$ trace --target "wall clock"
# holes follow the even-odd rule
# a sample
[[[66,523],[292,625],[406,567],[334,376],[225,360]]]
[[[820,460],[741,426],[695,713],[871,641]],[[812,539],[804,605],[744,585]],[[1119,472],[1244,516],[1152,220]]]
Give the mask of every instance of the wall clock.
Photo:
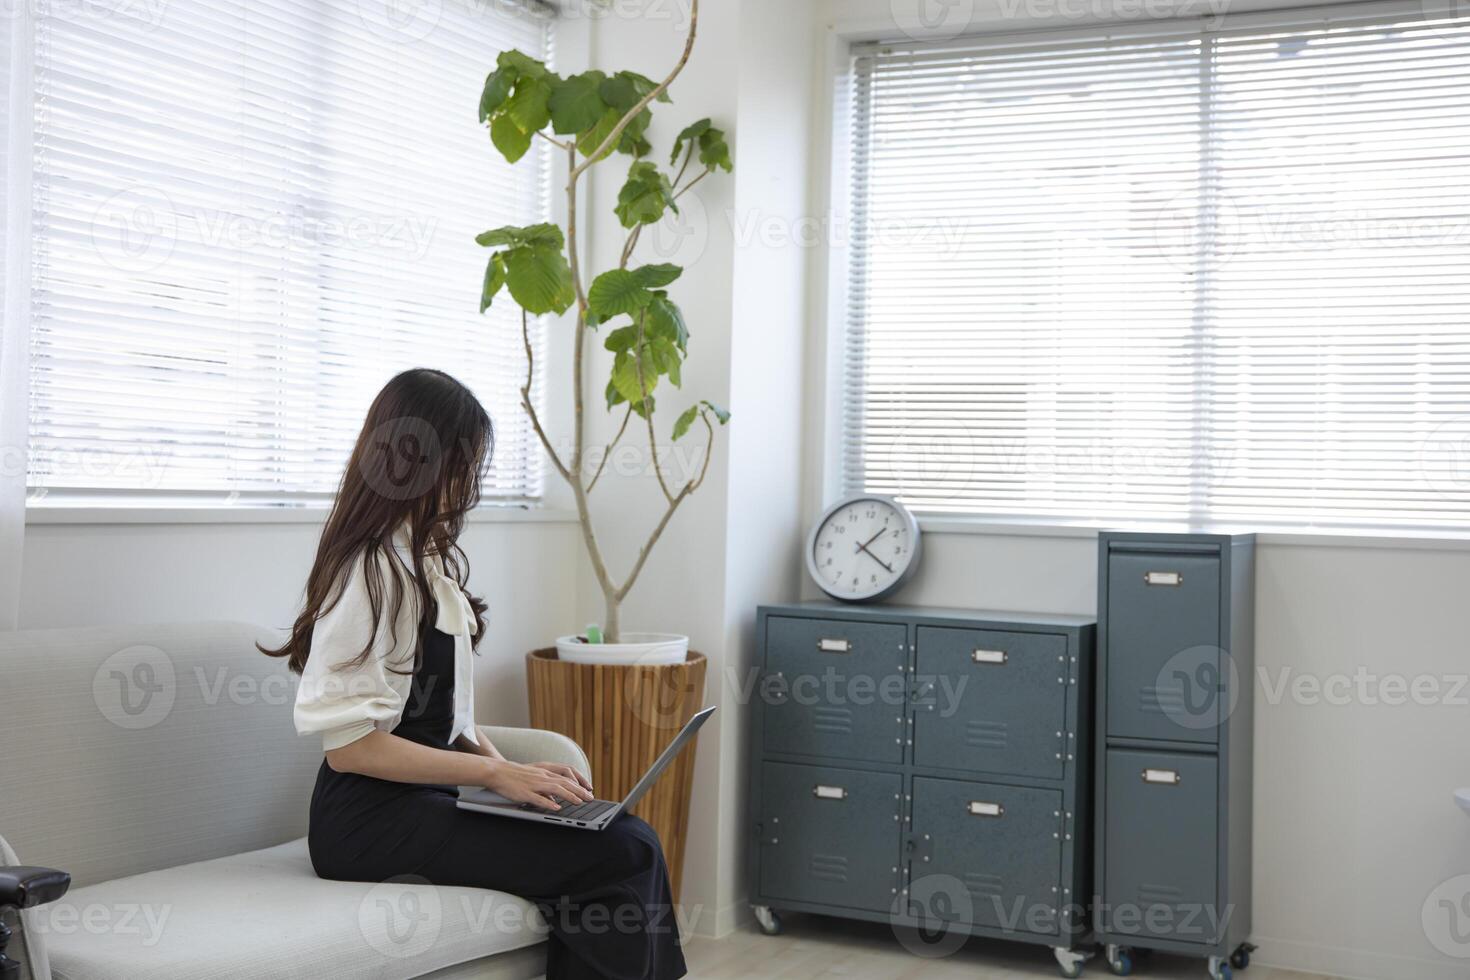
[[[808,571],[819,586],[832,597],[847,602],[875,601],[891,595],[905,583],[916,569],[921,549],[920,529],[913,514],[896,500],[883,495],[861,494],[840,500],[825,511],[810,532],[806,556]]]

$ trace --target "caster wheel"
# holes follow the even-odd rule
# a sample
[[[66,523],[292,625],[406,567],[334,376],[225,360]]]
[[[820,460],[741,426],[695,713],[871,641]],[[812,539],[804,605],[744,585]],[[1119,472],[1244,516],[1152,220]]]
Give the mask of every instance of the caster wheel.
[[[1236,970],[1245,970],[1250,966],[1252,948],[1247,945],[1242,945],[1233,952],[1230,958],[1230,965]]]
[[[1068,980],[1075,980],[1082,975],[1084,964],[1092,954],[1076,952],[1066,947],[1054,947],[1053,951],[1057,961],[1059,974]]]
[[[1210,959],[1209,972],[1212,980],[1232,980],[1233,972],[1231,967],[1228,962],[1215,958]]]
[[[1125,950],[1119,952],[1115,958],[1110,959],[1109,963],[1110,971],[1117,976],[1130,976],[1133,970],[1133,959],[1131,951]]]
[[[780,935],[783,930],[783,922],[779,913],[767,907],[757,906],[754,911],[761,932],[768,936]]]

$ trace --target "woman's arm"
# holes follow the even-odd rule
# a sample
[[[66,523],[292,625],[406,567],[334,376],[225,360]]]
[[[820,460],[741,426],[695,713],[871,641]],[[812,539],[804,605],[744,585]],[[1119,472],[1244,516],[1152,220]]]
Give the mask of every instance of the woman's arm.
[[[480,731],[477,741],[472,741],[462,734],[455,742],[455,748],[462,752],[476,754],[490,759],[503,761],[504,757],[485,735]],[[542,769],[557,775],[572,779],[590,793],[593,789],[590,780],[574,767],[559,763],[540,762],[531,764],[536,768]]]
[[[579,801],[594,798],[578,778],[538,766],[524,765],[478,753],[436,749],[380,730],[376,730],[344,746],[326,751],[327,764],[336,772],[353,773],[394,782],[436,785],[470,785],[483,786],[515,802],[528,802],[554,810],[561,808],[556,800]]]

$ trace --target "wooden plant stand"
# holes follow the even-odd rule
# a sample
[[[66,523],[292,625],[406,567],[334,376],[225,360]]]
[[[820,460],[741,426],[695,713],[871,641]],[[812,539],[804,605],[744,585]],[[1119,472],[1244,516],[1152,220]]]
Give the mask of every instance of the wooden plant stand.
[[[707,662],[703,654],[691,651],[683,664],[655,666],[574,664],[560,660],[554,647],[527,653],[527,673],[531,727],[562,733],[580,744],[591,762],[595,791],[599,799],[621,800],[703,703]],[[663,845],[676,902],[680,893],[688,827],[695,747],[690,744],[633,811],[657,831]]]

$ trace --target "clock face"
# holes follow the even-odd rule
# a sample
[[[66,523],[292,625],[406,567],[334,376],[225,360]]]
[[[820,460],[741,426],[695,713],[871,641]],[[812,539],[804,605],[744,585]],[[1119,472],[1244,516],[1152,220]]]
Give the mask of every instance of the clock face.
[[[879,598],[897,589],[913,568],[919,545],[917,524],[910,513],[896,502],[884,497],[858,497],[839,503],[824,516],[811,537],[808,567],[818,584],[833,597],[849,601],[858,601]]]

